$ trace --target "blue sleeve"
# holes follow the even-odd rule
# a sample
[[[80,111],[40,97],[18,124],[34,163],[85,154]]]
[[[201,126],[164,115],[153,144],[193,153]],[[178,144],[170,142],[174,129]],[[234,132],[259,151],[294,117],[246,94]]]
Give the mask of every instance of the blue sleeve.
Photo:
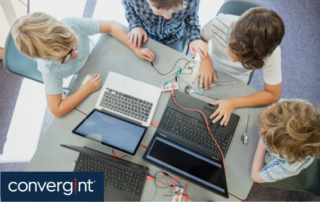
[[[100,31],[100,26],[98,20],[94,19],[82,18],[65,18],[61,21],[65,23],[70,27],[75,26],[79,28],[84,34],[89,36],[91,35],[98,34]]]
[[[51,95],[57,95],[62,93],[63,89],[63,79],[61,78],[57,78],[44,73],[42,73],[43,81],[44,81],[45,93]]]
[[[139,16],[137,15],[133,5],[127,0],[122,0],[122,3],[125,9],[125,16],[129,24],[129,32],[133,29],[137,27],[142,27],[143,29],[143,25],[141,20]],[[140,6],[142,7],[142,3]]]
[[[201,39],[200,34],[200,29],[198,12],[199,8],[200,1],[198,0],[196,0],[190,13],[185,19],[185,23],[186,27],[185,28],[188,34],[187,44],[191,43],[192,41],[197,39]]]

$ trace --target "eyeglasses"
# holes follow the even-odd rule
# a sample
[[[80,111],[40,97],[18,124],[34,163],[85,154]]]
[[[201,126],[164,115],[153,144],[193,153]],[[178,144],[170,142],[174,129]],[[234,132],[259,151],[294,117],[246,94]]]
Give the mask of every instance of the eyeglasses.
[[[70,60],[72,51],[73,51],[77,50],[77,46],[73,48],[72,48],[64,58],[61,63],[62,64],[68,62]]]

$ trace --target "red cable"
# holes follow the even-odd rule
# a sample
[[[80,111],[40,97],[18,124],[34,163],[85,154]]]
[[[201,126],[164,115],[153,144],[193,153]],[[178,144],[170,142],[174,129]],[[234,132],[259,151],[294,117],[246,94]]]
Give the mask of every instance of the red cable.
[[[186,192],[185,196],[187,197],[187,185],[188,181],[186,181],[185,184],[185,192]],[[187,198],[186,197],[186,202],[187,202]]]
[[[171,90],[172,97],[174,102],[179,108],[189,111],[193,111],[201,113],[205,119],[208,131],[209,131],[209,133],[217,146],[222,156],[223,161],[224,169],[226,172],[225,162],[223,153],[220,148],[220,147],[213,136],[210,130],[209,125],[207,119],[205,115],[202,111],[198,110],[185,108],[180,106],[176,101],[174,97],[174,92],[175,91]]]
[[[184,195],[181,196],[187,200],[188,199],[189,199],[194,202],[196,202],[194,200]]]
[[[111,149],[113,155],[117,158],[121,158],[126,156],[128,154],[125,154],[121,156],[114,155],[116,154],[114,153],[113,149]]]
[[[152,122],[151,123],[152,125],[156,127],[158,127],[158,123]]]
[[[149,175],[147,175],[147,179],[150,180],[154,180],[161,183],[162,184],[168,187],[173,189],[175,186],[176,185],[170,186],[160,181]],[[185,195],[183,195],[181,196],[187,200],[188,199],[189,199],[194,202],[196,202],[194,200],[190,198]],[[166,177],[168,179],[178,179],[178,177],[176,178],[169,178],[164,175],[164,177]],[[179,179],[183,180],[180,178],[179,178]]]
[[[114,153],[113,149],[111,149],[112,150],[112,154],[115,156],[113,157],[120,158],[124,157],[128,154],[125,154],[121,156],[114,155],[116,154]],[[146,146],[141,144],[140,146],[146,148],[148,147]]]

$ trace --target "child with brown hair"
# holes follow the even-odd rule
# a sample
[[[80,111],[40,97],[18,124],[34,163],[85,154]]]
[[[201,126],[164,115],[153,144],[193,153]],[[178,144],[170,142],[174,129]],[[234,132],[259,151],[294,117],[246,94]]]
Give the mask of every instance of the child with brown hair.
[[[202,39],[210,43],[210,47],[209,56],[201,60],[199,72],[195,77],[194,82],[199,78],[200,87],[209,88],[213,79],[217,81],[215,70],[218,70],[239,80],[244,83],[248,83],[250,74],[253,70],[262,69],[265,89],[251,95],[218,100],[210,104],[219,105],[218,109],[212,114],[210,118],[217,117],[213,119],[214,123],[221,119],[220,125],[227,125],[233,109],[241,107],[248,107],[268,105],[279,100],[281,93],[282,84],[281,61],[281,53],[280,44],[285,33],[285,29],[284,24],[280,16],[275,12],[267,8],[251,8],[240,16],[220,14],[206,24],[202,29],[200,33]]]
[[[267,109],[262,111],[258,119],[258,123],[260,127],[260,137],[252,165],[251,178],[256,182],[260,183],[276,181],[299,174],[304,169],[312,163],[314,158],[320,158],[320,112],[318,108],[302,100],[290,100],[288,101],[278,102],[274,104]]]

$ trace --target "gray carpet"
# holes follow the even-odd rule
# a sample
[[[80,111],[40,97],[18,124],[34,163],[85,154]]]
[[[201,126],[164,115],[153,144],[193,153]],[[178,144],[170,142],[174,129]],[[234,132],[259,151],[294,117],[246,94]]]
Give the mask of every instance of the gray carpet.
[[[18,95],[19,95],[20,88],[22,81],[23,78],[19,76],[10,73],[5,70],[3,66],[2,59],[0,62],[0,95],[1,93],[0,100],[0,150],[0,154],[4,153],[3,152],[3,147],[6,141],[6,137],[11,121],[14,110]]]
[[[282,53],[282,63],[283,85],[282,98],[293,98],[298,97],[309,101],[320,106],[320,83],[319,81],[320,69],[317,64],[316,60],[320,52],[320,25],[318,21],[320,18],[320,0],[254,0],[274,10],[283,18],[286,28],[286,34],[281,45]],[[2,62],[0,62],[0,151],[1,154],[11,120],[15,105],[22,81],[21,77],[6,72],[2,66]],[[320,197],[309,194],[298,192],[262,187],[256,184],[254,184],[246,200],[247,201],[320,201]],[[0,164],[0,171],[23,171],[27,165],[27,161],[15,164],[14,163]],[[53,116],[47,108],[45,115],[40,136],[39,143],[53,120]],[[261,71],[256,71],[250,85],[258,89],[263,89],[263,79]],[[91,18],[96,4],[96,0],[87,0],[84,12],[83,17]]]
[[[282,98],[301,98],[309,101],[314,104],[320,106],[320,71],[318,59],[320,52],[320,25],[318,21],[320,18],[320,1],[318,0],[252,0],[262,4],[278,13],[283,20],[285,25],[286,33],[280,46],[282,53],[282,69],[283,81]],[[250,85],[260,90],[264,89],[263,82],[262,71],[255,71],[252,81]]]
[[[320,1],[318,0],[259,0],[252,0],[262,4],[278,13],[284,21],[286,33],[280,46],[282,53],[282,69],[283,81],[282,98],[301,98],[309,101],[314,104],[320,106],[320,72],[319,63],[317,59],[320,54],[320,25],[317,21],[320,17]],[[264,187],[254,184],[246,200],[247,201],[320,201],[320,197],[305,193],[277,189]],[[262,71],[260,70],[254,73],[250,86],[262,90],[264,89]]]

